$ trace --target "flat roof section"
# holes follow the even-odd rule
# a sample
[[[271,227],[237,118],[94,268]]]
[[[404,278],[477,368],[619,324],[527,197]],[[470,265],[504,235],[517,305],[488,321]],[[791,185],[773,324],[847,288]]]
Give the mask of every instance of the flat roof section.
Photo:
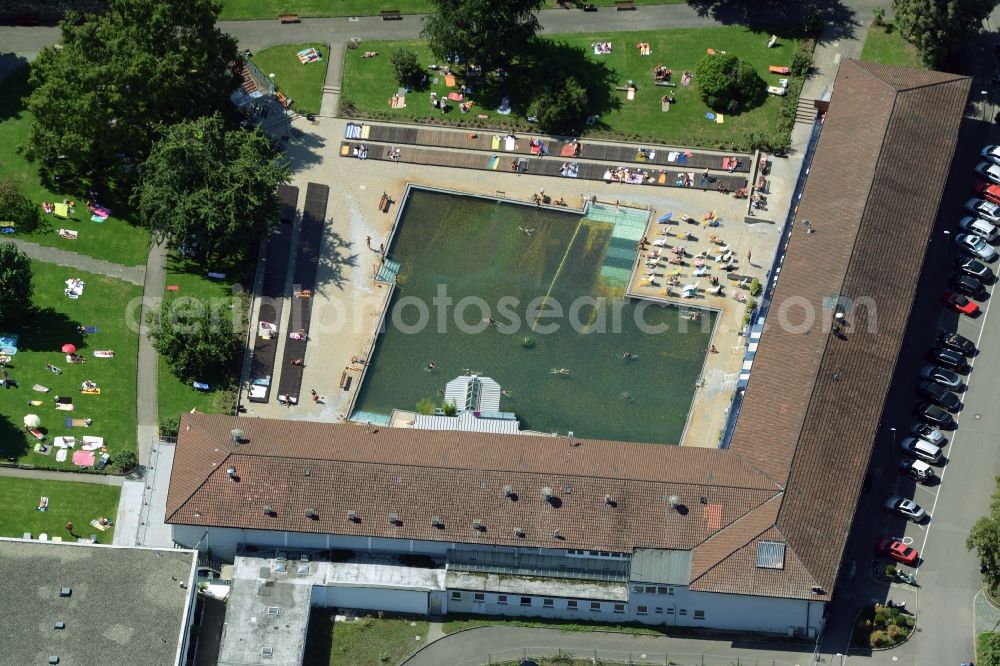
[[[119,664],[161,666],[177,663],[186,630],[195,581],[196,553],[192,550],[135,548],[88,544],[41,542],[2,538],[0,542],[0,597],[7,620],[0,662],[15,664],[46,664],[50,656],[59,656],[61,664]],[[70,596],[60,596],[61,588],[71,588]],[[58,622],[65,623],[63,629],[54,628]]]

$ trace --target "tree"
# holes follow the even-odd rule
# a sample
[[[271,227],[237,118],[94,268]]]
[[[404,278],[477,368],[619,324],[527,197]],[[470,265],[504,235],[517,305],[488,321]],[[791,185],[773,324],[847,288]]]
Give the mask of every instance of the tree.
[[[390,65],[395,76],[400,85],[415,88],[420,85],[424,71],[418,60],[416,53],[410,49],[402,48],[395,48],[390,55]]]
[[[978,32],[983,21],[997,5],[997,0],[893,0],[892,5],[896,23],[901,35],[915,46],[924,64],[930,67],[941,67],[949,58],[956,53],[962,44]]]
[[[966,542],[967,549],[975,550],[981,562],[984,566],[983,578],[993,592],[1000,586],[1000,477],[996,477],[997,488],[991,497],[991,508],[990,515],[979,518],[971,529]]]
[[[23,253],[11,242],[0,243],[0,296],[0,325],[12,325],[18,323],[32,308],[33,287],[32,282],[32,269],[29,257]]]
[[[239,82],[231,64],[238,60],[235,40],[214,26],[222,4],[217,0],[108,0],[108,11],[100,15],[68,13],[61,25],[62,37],[58,46],[44,48],[32,65],[30,81],[34,89],[27,102],[33,120],[24,151],[29,158],[41,160],[41,173],[48,185],[83,189],[93,181],[132,184],[138,168],[164,127],[179,121],[213,113],[226,107],[229,96]]]
[[[122,450],[112,456],[109,461],[112,467],[121,474],[125,474],[129,472],[137,466],[139,461],[136,452],[132,450]]]
[[[8,177],[0,180],[0,209],[5,221],[14,222],[18,232],[31,232],[37,228],[40,220],[39,207],[24,195],[19,182]]]
[[[539,129],[544,132],[558,134],[576,134],[583,125],[588,106],[588,96],[586,90],[575,77],[567,77],[560,86],[537,91],[528,109],[528,115],[537,119]]]
[[[499,66],[508,66],[540,29],[536,12],[541,8],[542,0],[431,0],[436,10],[431,12],[425,20],[422,36],[429,41],[433,55],[442,61],[457,56],[462,63],[474,63],[489,71]]]
[[[233,361],[239,345],[230,308],[222,303],[192,299],[178,299],[173,302],[147,314],[148,334],[156,351],[165,357],[174,374],[183,381],[204,381],[209,377],[221,375]]]
[[[739,60],[735,55],[719,53],[703,57],[696,68],[695,76],[702,100],[712,109],[731,113],[760,104],[766,96],[766,83],[750,64]]]
[[[161,139],[157,141],[143,167],[142,181],[132,200],[141,220],[156,238],[166,238],[174,249],[183,247],[187,253],[204,262],[246,247],[247,242],[262,237],[278,219],[280,207],[277,192],[278,185],[288,181],[288,167],[277,163],[270,140],[256,128],[227,130],[219,115],[180,123],[169,128]]]

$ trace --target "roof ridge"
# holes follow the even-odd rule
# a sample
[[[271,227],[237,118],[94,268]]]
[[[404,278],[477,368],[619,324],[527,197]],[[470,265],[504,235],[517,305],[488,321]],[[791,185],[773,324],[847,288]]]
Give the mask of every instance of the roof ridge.
[[[964,75],[934,70],[919,69],[907,66],[882,63],[856,58],[849,58],[848,62],[897,93],[950,83],[964,79],[969,77]],[[901,74],[906,72],[924,77],[935,76],[937,80],[927,81],[923,83],[908,85],[896,85],[881,74],[889,72]]]
[[[210,472],[201,478],[200,482],[194,486],[192,491],[178,503],[177,508],[167,516],[165,512],[164,522],[168,523],[170,518],[173,518],[209,480],[214,472],[226,462],[234,453],[231,447],[227,447],[226,453]],[[213,437],[209,429],[207,429],[197,416],[207,416],[199,412],[190,412],[181,416],[181,423],[189,430],[191,426],[191,421],[203,433],[209,437],[214,442],[221,444],[217,438]],[[171,485],[175,475],[171,474]],[[168,488],[168,501],[170,492]]]
[[[776,494],[707,538],[692,549],[692,553],[699,548],[707,545],[714,540],[722,538],[728,532],[733,532],[746,521],[759,511],[769,510],[771,502],[777,502],[779,509],[784,493],[776,493]],[[766,526],[755,532],[745,540],[735,545],[722,557],[713,559],[713,563],[708,567],[692,576],[689,585],[706,575],[724,562],[730,557],[753,540],[774,527],[778,511],[774,509],[775,519],[768,521]]]

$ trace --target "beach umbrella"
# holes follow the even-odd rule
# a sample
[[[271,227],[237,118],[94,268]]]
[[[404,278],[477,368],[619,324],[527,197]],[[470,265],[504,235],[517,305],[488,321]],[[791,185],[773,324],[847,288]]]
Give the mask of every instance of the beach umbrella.
[[[38,428],[41,422],[40,417],[34,414],[27,414],[23,420],[25,427],[30,428]]]
[[[76,352],[77,350],[76,346],[70,343],[65,343],[61,349],[63,353],[71,354]]]

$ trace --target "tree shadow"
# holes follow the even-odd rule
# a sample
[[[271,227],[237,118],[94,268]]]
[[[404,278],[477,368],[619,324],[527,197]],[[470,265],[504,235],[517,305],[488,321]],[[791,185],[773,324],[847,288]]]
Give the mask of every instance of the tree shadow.
[[[10,420],[6,415],[0,413],[0,461],[11,462],[15,462],[29,451],[24,431],[13,423]]]
[[[12,53],[1,53],[0,58],[0,100],[0,121],[10,118],[20,116],[25,107],[25,99],[31,90],[28,82],[29,70],[27,59]]]
[[[69,343],[81,348],[85,346],[84,336],[76,329],[81,323],[72,319],[67,315],[52,308],[46,308],[33,311],[23,318],[21,325],[18,329],[19,336],[18,345],[20,350],[36,352],[59,352],[64,344]]]
[[[279,149],[284,152],[285,161],[289,166],[292,174],[307,170],[321,163],[323,158],[322,152],[327,143],[323,135],[324,131],[329,131],[330,127],[324,127],[324,122],[328,125],[333,119],[318,119],[319,125],[313,125],[307,120],[300,119],[297,123],[298,127],[287,126],[287,131],[276,137],[276,143]]]
[[[815,37],[821,43],[853,38],[860,24],[855,11],[838,0],[808,0],[804,2],[789,3],[785,0],[687,0],[687,4],[696,11],[699,16],[707,16],[724,25],[744,25],[752,29],[765,29],[780,37],[791,38]],[[813,23],[823,27],[818,35],[811,35],[803,28],[811,13]]]
[[[353,251],[354,243],[345,239],[339,233],[333,232],[327,236],[324,252],[320,253],[316,276],[317,286],[333,285],[339,289],[343,289],[345,284],[344,269],[357,267],[359,263],[359,254]]]

